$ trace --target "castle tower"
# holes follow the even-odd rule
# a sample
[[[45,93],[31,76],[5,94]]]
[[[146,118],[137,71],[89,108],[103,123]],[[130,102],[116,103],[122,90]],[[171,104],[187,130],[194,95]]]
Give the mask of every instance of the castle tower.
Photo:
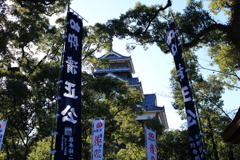
[[[114,51],[111,51],[111,52],[100,57],[98,58],[101,59],[108,59],[110,64],[108,68],[102,68],[96,67],[93,74],[96,76],[111,76],[117,78],[124,81],[128,81],[128,83],[131,89],[140,91],[144,96],[143,102],[139,105],[143,105],[146,111],[143,115],[139,116],[136,120],[140,121],[140,122],[148,119],[149,118],[157,118],[161,124],[165,127],[165,129],[169,128],[168,125],[164,107],[157,106],[157,99],[155,94],[144,94],[143,92],[142,85],[138,78],[131,75],[135,73],[135,72],[131,56],[124,56]],[[138,105],[136,108],[137,109]]]

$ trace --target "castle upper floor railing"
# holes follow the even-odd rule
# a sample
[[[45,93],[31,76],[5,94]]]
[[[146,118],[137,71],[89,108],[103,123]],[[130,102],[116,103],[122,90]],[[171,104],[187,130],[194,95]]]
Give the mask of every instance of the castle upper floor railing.
[[[130,71],[130,68],[126,67],[114,67],[112,68],[106,68],[102,69],[100,68],[94,69],[94,72],[111,72],[124,71]]]

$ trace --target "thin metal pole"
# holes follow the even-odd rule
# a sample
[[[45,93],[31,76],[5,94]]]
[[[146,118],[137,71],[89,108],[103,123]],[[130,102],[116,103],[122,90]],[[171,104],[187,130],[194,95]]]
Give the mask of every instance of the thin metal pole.
[[[146,156],[146,160],[148,160],[148,156],[147,145],[147,137],[146,139],[147,135],[146,137],[147,133],[146,130],[146,126],[144,126],[145,134],[145,138],[144,136],[145,140],[145,144]]]
[[[58,108],[59,104],[57,103],[59,102],[56,98],[55,108],[54,115],[57,115],[58,113]],[[52,134],[53,133],[55,129],[57,116],[55,116],[53,120],[52,130]],[[52,152],[53,148],[53,147],[55,135],[52,135],[51,141],[51,145],[50,149]],[[63,63],[63,54],[64,56],[63,51],[61,54],[60,65],[64,64]],[[58,78],[59,81],[61,79],[61,75],[62,71],[63,70],[59,69]],[[58,86],[56,93],[57,91],[56,97],[58,97],[58,96],[60,92],[59,93],[59,88]],[[65,41],[63,42],[62,51],[65,49]],[[53,157],[52,155],[55,153],[50,153],[50,158],[48,159],[52,160],[52,156]],[[64,36],[66,33],[67,27],[65,27]],[[69,9],[69,4],[67,9],[68,11]],[[67,22],[67,16],[65,21]]]

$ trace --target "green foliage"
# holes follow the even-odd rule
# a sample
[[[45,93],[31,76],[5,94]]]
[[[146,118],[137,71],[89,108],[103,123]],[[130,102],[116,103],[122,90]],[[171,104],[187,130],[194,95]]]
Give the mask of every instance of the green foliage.
[[[83,135],[83,157],[87,158],[90,156],[91,140],[91,124],[88,120],[99,117],[106,117],[105,141],[104,152],[104,158],[116,158],[122,154],[123,150],[133,151],[142,148],[142,139],[139,138],[141,133],[143,131],[143,127],[135,120],[138,115],[143,113],[142,109],[136,113],[136,104],[140,103],[142,99],[142,95],[138,92],[133,91],[129,89],[127,83],[114,78],[108,77],[93,77],[87,74],[83,74],[83,82],[84,84],[82,88],[84,94],[82,98],[83,100],[83,113],[82,117],[83,121],[82,125]],[[125,149],[120,149],[116,146],[122,145],[120,144],[124,144],[128,147]]]
[[[129,143],[126,147],[128,149],[121,149],[114,158],[115,159],[120,160],[124,159],[129,160],[133,160],[146,159],[146,153],[145,155],[146,149],[143,147],[140,148],[139,146],[136,146],[136,144],[133,144]]]
[[[210,0],[209,10],[204,10],[201,2],[190,0],[183,14],[168,12],[160,5],[147,6],[138,2],[134,8],[121,15],[118,19],[109,20],[106,24],[98,24],[84,28],[83,38],[83,68],[90,72],[94,65],[103,67],[108,65],[108,61],[99,61],[93,56],[97,52],[104,52],[111,49],[114,36],[121,39],[126,38],[134,39],[137,45],[141,45],[146,49],[149,45],[156,44],[163,52],[169,52],[162,37],[167,26],[167,20],[174,16],[182,39],[187,58],[186,64],[191,70],[189,77],[194,83],[194,98],[198,99],[197,107],[200,115],[204,117],[201,126],[207,137],[205,141],[211,159],[225,159],[227,151],[233,150],[239,156],[238,148],[222,142],[219,133],[229,124],[229,119],[222,108],[223,104],[221,97],[224,85],[231,87],[239,83],[239,58],[240,42],[239,37],[240,33],[239,28],[240,24],[239,15],[240,1],[226,0]],[[50,143],[44,138],[50,135],[50,129],[52,125],[52,116],[55,103],[56,85],[62,42],[61,35],[64,31],[64,18],[60,18],[56,21],[57,25],[50,25],[49,16],[62,13],[71,1],[57,0],[12,0],[10,4],[3,0],[0,7],[0,37],[1,41],[0,48],[0,84],[0,104],[3,110],[0,114],[1,119],[8,119],[8,127],[4,142],[3,152],[1,152],[1,158],[14,159],[27,159],[28,155],[37,159],[37,154],[42,145]],[[83,108],[84,114],[82,118],[83,128],[83,156],[88,159],[90,152],[91,131],[89,118],[104,117],[108,118],[106,132],[105,157],[119,159],[144,159],[143,149],[144,150],[141,126],[133,119],[144,111],[135,112],[136,104],[141,103],[142,94],[129,90],[126,83],[110,78],[93,78],[90,74],[83,73]],[[209,54],[213,59],[212,64],[218,64],[220,71],[218,77],[214,76],[204,79],[202,75],[198,74],[198,64],[197,57],[188,50],[201,48],[203,46],[209,47]],[[171,71],[173,75],[171,79],[173,96],[175,100],[174,106],[184,118],[184,106],[181,91],[177,82],[175,71]],[[167,148],[165,139],[176,138],[172,142],[172,146],[185,145],[185,133],[178,131],[174,131],[162,135],[161,146]],[[177,158],[177,153],[188,153],[183,146],[181,151],[175,149],[171,157],[166,149],[158,158],[186,159],[183,154]],[[212,13],[216,14],[225,11],[228,21],[223,24],[213,19]],[[124,143],[127,148],[119,150],[118,146]],[[158,127],[150,124],[146,121],[146,125],[153,129]],[[127,49],[132,49],[136,47],[129,44]],[[18,67],[13,69],[12,64]],[[44,57],[39,57],[40,53]]]
[[[164,131],[162,135],[158,137],[157,149],[158,151],[158,159],[171,160],[183,160],[190,159],[189,147],[188,132],[185,130],[182,131],[178,130],[167,130],[169,131]]]
[[[50,24],[49,17],[53,14],[58,14],[64,12],[69,1],[58,0],[58,1],[53,0],[45,1],[40,0],[30,1],[13,0],[8,2],[2,1],[0,7],[1,11],[0,16],[1,17],[0,34],[1,43],[0,48],[0,98],[1,111],[0,115],[1,119],[8,120],[6,132],[4,139],[3,151],[1,153],[1,159],[27,159],[33,148],[38,142],[51,134],[53,122],[52,117],[54,113],[55,103],[55,99],[57,91],[57,87],[56,83],[58,79],[60,55],[62,47],[61,30],[55,26]]]
[[[164,126],[160,124],[158,119],[152,118],[154,119],[148,119],[144,121],[144,125],[149,129],[150,129],[156,132],[157,136],[161,136],[161,134],[162,134],[164,130]]]
[[[66,6],[69,2],[61,0],[57,1],[41,1],[43,0],[35,1],[22,1],[20,0],[16,1],[14,0],[1,6],[1,10],[4,10],[1,12],[2,18],[1,17],[0,37],[1,39],[0,54],[3,58],[1,58],[1,67],[9,67],[11,63],[16,63],[26,71],[24,72],[32,72],[33,66],[35,65],[33,57],[34,55],[38,55],[40,53],[45,53],[45,55],[48,50],[48,54],[55,58],[56,54],[56,50],[59,50],[59,39],[60,35],[56,36],[58,32],[55,26],[50,25],[49,16],[53,14],[61,13],[65,10]]]
[[[48,156],[50,155],[49,152],[51,150],[50,145],[51,147],[51,137],[47,137],[45,138],[41,141],[38,141],[36,145],[36,146],[33,147],[32,151],[29,155],[29,158],[27,159],[32,160],[49,160],[50,157]]]
[[[234,1],[228,0],[227,1],[223,0],[207,0],[210,1],[209,9],[212,13],[216,15],[217,14],[221,12],[222,10],[225,14],[230,15],[231,15],[231,14],[230,10],[232,5],[233,5]]]
[[[52,118],[52,114],[54,111],[54,104],[55,90],[52,88],[56,88],[57,72],[58,68],[53,65],[46,64],[42,69],[37,71],[31,76],[24,74],[20,72],[12,72],[5,69],[0,69],[1,81],[0,94],[2,110],[0,114],[0,118],[8,120],[8,123],[5,137],[4,145],[4,149],[7,153],[7,157],[10,158],[11,157],[15,159],[26,159],[26,156],[30,153],[32,144],[33,146],[39,140],[51,134]]]
[[[221,100],[222,96],[221,96],[224,92],[224,83],[220,79],[213,75],[209,75],[209,77],[205,80],[202,75],[198,73],[198,69],[197,69],[199,65],[196,57],[193,52],[187,50],[185,59],[186,61],[186,68],[190,68],[190,72],[188,72],[188,77],[193,85],[192,88],[193,98],[197,100],[195,104],[198,116],[200,115],[199,123],[201,132],[204,133],[203,141],[205,145],[205,149],[207,150],[208,154],[207,153],[208,158],[213,159],[226,159],[229,151],[233,151],[233,147],[228,144],[224,142],[220,134],[228,125],[232,121],[223,109],[223,100]],[[182,117],[185,118],[185,109],[182,95],[180,86],[178,83],[178,79],[175,69],[172,72],[171,84],[174,101],[173,105],[175,109],[177,109]],[[222,148],[225,148],[224,152]],[[239,154],[238,152],[234,154]]]
[[[39,1],[13,1],[13,3],[2,5],[1,20],[0,36],[3,40],[0,47],[1,60],[0,79],[0,104],[3,110],[0,114],[1,119],[8,120],[8,124],[4,140],[3,150],[0,155],[2,159],[49,159],[50,143],[49,135],[52,131],[54,110],[56,105],[55,99],[57,94],[58,88],[57,83],[59,75],[60,55],[62,47],[63,41],[61,37],[64,32],[65,21],[63,17],[56,20],[56,25],[50,24],[48,15],[57,14],[63,12],[69,2],[60,0],[56,1]],[[135,120],[138,115],[143,113],[143,110],[136,111],[136,105],[142,102],[143,95],[128,88],[128,84],[117,79],[113,79],[109,77],[95,77],[83,71],[82,76],[82,90],[83,94],[82,99],[82,134],[83,158],[88,159],[91,152],[91,118],[106,117],[105,154],[105,158],[116,158],[129,157],[133,153],[142,152],[135,155],[136,159],[146,156],[144,151],[144,140],[141,136],[143,132],[143,127]],[[84,27],[83,40],[83,53],[82,62],[84,70],[91,71],[94,65],[102,67],[109,65],[108,61],[98,61],[94,55],[95,53],[109,51],[111,47],[113,37],[113,33],[104,31],[104,25],[97,24],[96,26]],[[119,146],[124,144],[125,147],[121,149]],[[4,16],[8,14],[12,16]],[[12,67],[13,63],[16,67]]]
[[[230,46],[226,44],[222,43],[219,42],[219,43],[209,48],[209,55],[214,59],[212,63],[211,63],[212,65],[217,64],[219,67],[219,77],[224,80],[225,83],[229,89],[233,89],[236,88],[232,85],[237,85],[237,84],[240,79],[239,75],[238,75],[240,67],[239,64],[239,59],[240,55],[238,54],[236,49],[234,46]]]
[[[209,47],[209,54],[213,59],[212,63],[214,63],[218,65],[220,69],[218,76],[221,78],[225,78],[225,84],[230,88],[238,88],[239,79],[239,67],[240,59],[239,55],[240,51],[240,40],[238,35],[240,35],[239,29],[240,23],[240,11],[239,13],[240,2],[231,0],[206,0],[209,1],[208,11],[203,4],[207,4],[199,0],[189,0],[187,5],[183,13],[175,13],[171,10],[166,11],[161,5],[155,5],[147,6],[140,3],[136,3],[134,8],[128,10],[125,14],[121,14],[119,18],[110,20],[105,24],[98,24],[94,26],[102,26],[102,31],[106,32],[120,39],[132,39],[136,41],[133,43],[127,44],[127,50],[135,49],[136,45],[140,45],[146,49],[148,48],[148,45],[156,44],[164,53],[168,53],[169,51],[162,37],[165,35],[164,31],[167,27],[167,21],[174,17],[176,23],[176,27],[179,31],[179,35],[183,44],[183,48],[187,50],[192,49],[198,49],[204,47]],[[222,11],[226,13],[226,20],[222,23],[214,18],[214,15]],[[227,64],[223,62],[225,57],[227,60]],[[223,46],[225,50],[222,50]]]
[[[239,54],[240,50],[239,29],[240,24],[239,15],[240,2],[230,0],[226,1],[218,0],[210,0],[209,10],[204,9],[202,1],[189,0],[183,14],[177,13],[173,13],[170,9],[168,13],[159,5],[146,6],[140,3],[136,3],[135,7],[128,10],[125,14],[121,14],[119,18],[110,20],[105,24],[96,24],[95,27],[101,26],[101,30],[120,39],[132,39],[136,41],[135,45],[127,44],[127,49],[134,49],[136,45],[140,45],[147,49],[147,45],[151,45],[155,43],[160,49],[166,53],[169,51],[162,37],[167,26],[166,20],[174,17],[185,52],[187,61],[186,65],[190,70],[188,76],[193,84],[193,97],[198,100],[196,104],[198,114],[205,118],[200,123],[202,131],[206,132],[206,147],[209,151],[209,158],[216,159],[226,158],[226,152],[222,151],[223,146],[231,150],[228,145],[222,141],[219,134],[227,125],[230,121],[227,114],[223,111],[223,100],[221,100],[221,94],[224,93],[224,86],[231,88],[238,88],[239,78]],[[203,47],[209,47],[208,53],[212,58],[212,65],[218,65],[220,70],[206,79],[198,72],[201,67],[198,62],[198,57],[191,52]],[[177,75],[175,70],[171,71],[172,75],[171,84],[174,101],[173,105],[178,111],[182,118],[185,118],[185,110],[180,86],[177,79]],[[227,20],[224,24],[216,20],[212,14],[217,14],[222,11],[226,13]]]
[[[121,39],[126,38],[130,38],[134,39],[137,43],[137,44],[142,46],[146,49],[147,48],[147,44],[152,44],[157,43],[157,45],[166,49],[164,45],[160,44],[163,42],[162,37],[164,34],[163,30],[166,28],[167,24],[166,22],[162,22],[162,16],[166,16],[160,12],[158,11],[163,8],[162,7],[161,5],[157,5],[147,6],[138,2],[133,9],[129,9],[125,14],[121,14],[121,16],[117,19],[108,20],[106,24],[106,26],[110,32],[114,34],[117,38]],[[130,44],[126,48],[130,50],[135,48],[135,46]],[[161,18],[156,18],[156,17],[160,17]]]

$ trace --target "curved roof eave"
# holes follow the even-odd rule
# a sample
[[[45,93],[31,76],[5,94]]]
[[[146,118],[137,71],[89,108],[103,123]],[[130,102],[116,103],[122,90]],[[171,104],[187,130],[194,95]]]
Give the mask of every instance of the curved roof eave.
[[[234,144],[240,144],[240,136],[239,138],[240,130],[240,106],[238,110],[238,111],[235,116],[231,123],[228,126],[224,131],[220,134],[224,141],[226,142],[230,142]]]

